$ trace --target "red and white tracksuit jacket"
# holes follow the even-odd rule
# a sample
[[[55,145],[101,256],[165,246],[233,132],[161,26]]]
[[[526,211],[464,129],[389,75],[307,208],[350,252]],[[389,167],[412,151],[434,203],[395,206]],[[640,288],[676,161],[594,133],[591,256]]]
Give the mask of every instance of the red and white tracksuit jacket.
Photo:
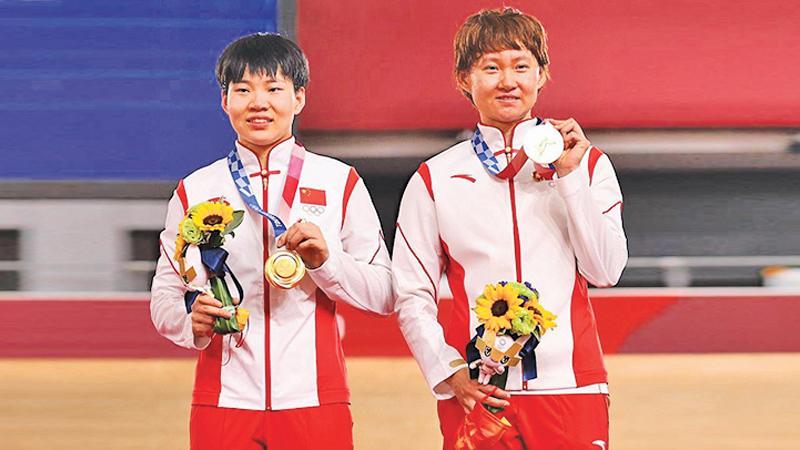
[[[320,226],[331,255],[322,266],[309,272],[299,286],[289,290],[271,288],[264,278],[264,265],[270,253],[276,251],[274,233],[268,220],[246,207],[235,186],[224,158],[194,172],[181,181],[169,203],[164,231],[160,234],[162,249],[152,286],[151,317],[158,332],[178,345],[199,350],[192,404],[256,410],[282,410],[349,401],[346,371],[335,314],[337,302],[344,301],[360,309],[386,314],[392,311],[390,262],[375,209],[364,184],[354,169],[334,159],[307,152],[289,219],[282,218],[288,227],[302,217]],[[184,303],[186,289],[176,271],[177,265],[173,259],[177,227],[189,206],[223,196],[235,210],[245,210],[245,219],[232,236],[226,237],[224,248],[229,252],[228,265],[243,286],[245,295],[241,306],[249,310],[250,318],[243,345],[237,348],[237,337],[215,335],[211,338],[194,339]],[[292,138],[275,147],[270,153],[267,167],[262,167],[256,155],[237,143],[237,149],[260,205],[269,212],[277,211],[294,142]],[[301,194],[304,188],[317,192],[313,201],[304,200]],[[233,295],[238,296],[229,275],[225,278]]]
[[[593,312],[587,294],[587,282],[602,288],[616,284],[627,261],[627,246],[621,220],[622,196],[610,159],[595,147],[586,152],[579,169],[560,179],[537,181],[533,179],[534,164],[519,150],[524,133],[537,122],[531,119],[517,125],[511,142],[505,142],[501,130],[479,124],[485,140],[505,171],[498,176],[490,175],[476,156],[469,141],[462,142],[424,162],[410,180],[401,202],[394,247],[392,270],[400,327],[436,398],[445,399],[453,395],[442,381],[464,365],[465,347],[480,323],[472,310],[485,285],[503,280],[529,281],[539,292],[542,305],[558,315],[557,327],[547,333],[535,351],[538,377],[523,384],[521,365],[511,367],[506,388],[516,394],[607,393],[607,380]],[[454,299],[452,317],[442,326],[437,321],[438,286],[445,273]],[[506,158],[505,152],[516,156]]]

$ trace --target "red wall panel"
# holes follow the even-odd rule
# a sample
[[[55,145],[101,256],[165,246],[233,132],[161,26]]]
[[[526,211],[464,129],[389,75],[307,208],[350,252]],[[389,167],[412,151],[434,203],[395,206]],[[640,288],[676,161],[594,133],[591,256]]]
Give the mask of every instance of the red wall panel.
[[[542,19],[550,37],[552,82],[546,87],[534,113],[547,117],[574,117],[587,127],[721,127],[800,126],[800,89],[796,88],[800,73],[800,4],[792,0],[742,1],[655,1],[586,2],[568,0],[560,1],[518,1],[511,4]],[[456,30],[466,17],[482,8],[498,6],[502,2],[398,0],[374,2],[360,0],[317,1],[297,0],[299,41],[310,59],[311,71],[308,104],[300,119],[303,130],[442,129],[472,127],[478,118],[467,101],[456,90],[452,75],[452,40]]]
[[[608,289],[590,291],[604,353],[608,353],[800,352],[800,333],[793,333],[800,310],[800,292],[777,292],[766,289],[688,290],[647,290]],[[195,352],[179,348],[157,334],[150,321],[149,305],[145,296],[122,299],[104,298],[31,298],[20,296],[0,300],[10,317],[0,329],[0,357],[155,357],[194,356]],[[345,325],[343,344],[346,356],[406,356],[410,354],[394,317],[382,317],[360,311],[340,302],[338,308]],[[441,321],[447,319],[453,301],[441,300],[439,309]]]

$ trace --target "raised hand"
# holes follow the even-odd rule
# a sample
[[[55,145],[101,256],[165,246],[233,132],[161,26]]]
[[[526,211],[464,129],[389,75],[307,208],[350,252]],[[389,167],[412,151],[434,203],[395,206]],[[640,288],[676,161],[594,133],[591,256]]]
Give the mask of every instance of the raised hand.
[[[276,244],[279,248],[285,246],[288,251],[296,251],[301,257],[307,268],[312,269],[318,268],[328,259],[329,255],[328,247],[321,231],[317,225],[310,222],[300,221],[291,226],[286,232],[279,237]]]
[[[197,297],[192,305],[191,319],[192,325],[192,331],[195,337],[201,337],[212,336],[214,323],[217,317],[221,317],[228,320],[231,316],[231,312],[222,309],[222,303],[210,295],[202,294]],[[234,301],[238,304],[238,299]]]
[[[548,119],[547,121],[553,125],[561,134],[564,141],[564,151],[559,159],[553,163],[555,167],[559,177],[564,177],[580,166],[579,165],[586,151],[591,147],[591,143],[586,137],[579,124],[572,118],[564,120]]]

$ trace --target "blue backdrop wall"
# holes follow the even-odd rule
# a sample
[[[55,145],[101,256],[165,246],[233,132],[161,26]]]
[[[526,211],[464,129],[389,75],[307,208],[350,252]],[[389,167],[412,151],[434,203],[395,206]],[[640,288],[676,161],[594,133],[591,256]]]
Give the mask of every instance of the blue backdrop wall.
[[[71,179],[176,180],[198,167],[225,155],[235,137],[219,105],[220,93],[214,77],[215,60],[227,43],[239,36],[258,31],[276,31],[278,21],[277,0],[224,0],[196,2],[190,0],[98,2],[69,0],[57,1],[0,1],[0,80],[4,92],[0,99],[0,179],[66,180]]]

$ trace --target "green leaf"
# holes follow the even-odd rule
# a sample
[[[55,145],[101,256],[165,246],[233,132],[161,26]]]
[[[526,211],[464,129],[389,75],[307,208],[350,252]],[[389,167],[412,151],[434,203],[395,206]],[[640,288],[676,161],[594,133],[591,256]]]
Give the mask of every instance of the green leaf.
[[[236,228],[243,222],[244,216],[244,210],[233,211],[233,219],[225,228],[222,234],[224,235],[231,234],[235,228]]]
[[[224,242],[224,238],[219,232],[215,231],[210,234],[208,241],[208,245],[212,247],[221,247]]]

